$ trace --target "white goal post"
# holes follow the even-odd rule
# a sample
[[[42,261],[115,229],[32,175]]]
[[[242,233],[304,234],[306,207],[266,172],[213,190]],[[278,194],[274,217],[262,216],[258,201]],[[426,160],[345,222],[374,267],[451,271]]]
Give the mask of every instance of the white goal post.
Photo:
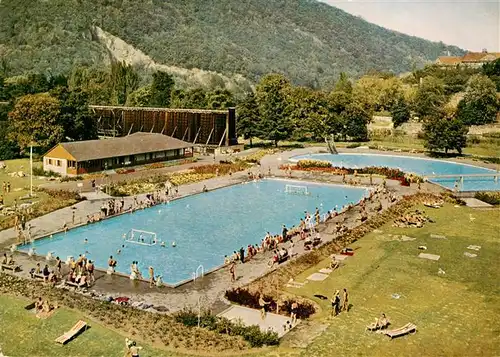
[[[129,243],[149,246],[153,246],[157,244],[158,242],[157,235],[156,233],[142,230],[135,229],[131,229],[127,234],[126,237],[126,241]]]
[[[308,187],[307,186],[295,185],[288,185],[288,183],[285,187],[285,193],[291,194],[304,195],[309,195]]]

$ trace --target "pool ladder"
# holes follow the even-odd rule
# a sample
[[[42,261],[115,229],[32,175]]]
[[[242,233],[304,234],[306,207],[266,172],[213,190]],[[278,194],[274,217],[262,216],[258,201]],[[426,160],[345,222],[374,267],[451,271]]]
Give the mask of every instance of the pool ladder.
[[[196,281],[196,279],[201,278],[203,278],[204,274],[204,269],[203,265],[199,265],[195,272],[192,273],[193,281]]]

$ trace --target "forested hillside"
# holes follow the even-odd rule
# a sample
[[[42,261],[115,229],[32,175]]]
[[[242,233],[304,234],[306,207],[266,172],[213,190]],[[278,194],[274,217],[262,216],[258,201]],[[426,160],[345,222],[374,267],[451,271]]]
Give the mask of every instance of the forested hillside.
[[[108,61],[108,52],[92,30],[95,25],[116,36],[153,58],[158,63],[188,68],[198,68],[215,71],[230,75],[239,73],[254,80],[269,72],[283,73],[295,83],[317,87],[330,86],[342,71],[352,75],[359,75],[371,70],[402,72],[431,60],[447,51],[454,55],[462,53],[461,49],[401,34],[369,23],[328,5],[311,0],[151,0],[147,1],[127,0],[1,0],[0,5],[0,41],[1,71],[10,76],[29,71],[59,73],[67,72],[76,64],[101,64]]]

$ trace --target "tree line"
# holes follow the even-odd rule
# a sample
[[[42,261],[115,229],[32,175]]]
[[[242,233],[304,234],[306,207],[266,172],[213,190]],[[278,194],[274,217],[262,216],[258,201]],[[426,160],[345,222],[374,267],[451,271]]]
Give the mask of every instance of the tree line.
[[[80,66],[74,68],[68,76],[60,75],[30,74],[6,78],[0,77],[0,99],[3,103],[0,107],[0,159],[10,159],[22,155],[31,144],[35,144],[39,152],[43,152],[61,141],[75,141],[97,139],[97,123],[89,108],[89,104],[102,105],[113,105],[210,109],[220,109],[235,106],[234,94],[225,89],[208,90],[201,88],[182,89],[177,87],[173,77],[168,73],[160,71],[152,73],[148,79],[139,74],[136,68],[121,62],[113,62],[107,70]]]
[[[6,101],[8,105],[0,105],[0,159],[12,158],[20,155],[30,144],[36,143],[42,152],[61,141],[96,139],[97,135],[96,123],[88,108],[88,104],[210,109],[222,109],[237,105],[238,133],[248,139],[259,138],[273,141],[276,145],[283,140],[303,140],[320,141],[333,134],[336,140],[368,141],[367,126],[374,114],[391,115],[396,128],[411,119],[423,122],[423,133],[429,150],[463,150],[468,125],[480,125],[494,122],[499,110],[499,101],[496,92],[500,75],[500,59],[480,69],[445,69],[434,66],[427,67],[400,78],[389,73],[371,72],[356,80],[342,73],[330,90],[316,90],[310,87],[295,85],[283,74],[270,74],[262,77],[254,89],[241,98],[225,89],[179,88],[169,73],[158,71],[147,77],[141,76],[136,68],[120,62],[114,62],[107,68],[75,67],[67,76],[36,74],[4,78],[0,76],[0,101]],[[463,84],[453,86],[457,81]]]
[[[367,141],[368,137],[367,125],[376,112],[391,115],[395,128],[412,119],[423,123],[423,135],[426,140],[426,147],[430,150],[456,150],[460,152],[465,145],[468,126],[493,123],[496,119],[500,108],[495,82],[490,78],[496,75],[500,77],[500,59],[493,64],[488,66],[488,74],[484,68],[474,70],[466,69],[460,74],[461,69],[444,69],[433,66],[424,70],[419,70],[402,79],[389,74],[379,73],[370,73],[355,81],[342,74],[331,91],[318,91],[306,87],[294,86],[285,76],[278,74],[271,74],[263,77],[257,85],[255,93],[251,93],[237,106],[238,120],[238,133],[247,139],[258,138],[272,141],[276,144],[281,140],[321,140],[325,137],[332,135],[338,140]],[[445,80],[447,71],[454,78],[460,77],[464,83],[462,87],[448,88]],[[460,97],[457,105],[452,103],[455,95]],[[457,89],[464,92],[456,94]],[[433,72],[436,76],[426,75]],[[492,66],[498,70],[492,72]]]

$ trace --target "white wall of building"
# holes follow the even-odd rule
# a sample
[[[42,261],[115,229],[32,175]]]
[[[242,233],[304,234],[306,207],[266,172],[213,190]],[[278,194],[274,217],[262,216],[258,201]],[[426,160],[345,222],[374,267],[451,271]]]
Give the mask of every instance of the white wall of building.
[[[67,160],[65,159],[60,159],[48,157],[44,157],[43,162],[43,169],[46,171],[50,171],[58,173],[64,176],[68,175],[67,174]]]

